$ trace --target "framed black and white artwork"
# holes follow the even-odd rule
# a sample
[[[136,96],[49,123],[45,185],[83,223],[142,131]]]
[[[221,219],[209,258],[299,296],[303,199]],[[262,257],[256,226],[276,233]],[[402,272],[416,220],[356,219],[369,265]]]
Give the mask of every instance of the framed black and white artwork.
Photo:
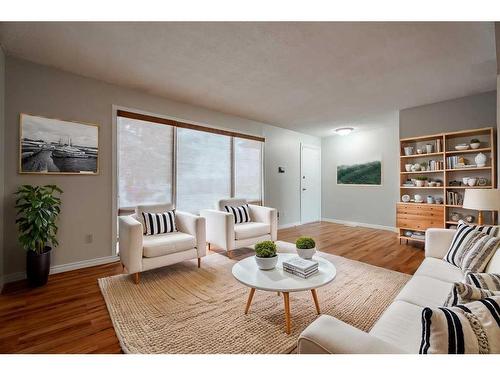
[[[20,118],[19,172],[33,174],[99,174],[99,125],[49,118],[21,113]]]

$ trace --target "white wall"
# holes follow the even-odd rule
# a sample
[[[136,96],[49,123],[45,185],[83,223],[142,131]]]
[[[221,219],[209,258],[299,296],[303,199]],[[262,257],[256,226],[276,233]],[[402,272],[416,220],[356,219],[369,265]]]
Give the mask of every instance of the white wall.
[[[321,142],[320,138],[298,133],[280,128],[274,127],[265,127],[263,134],[266,138],[265,153],[265,203],[278,209],[280,217],[280,227],[292,225],[296,225],[300,223],[300,156],[300,147],[301,143],[312,145],[321,146]],[[278,173],[278,167],[284,167],[286,173]]]
[[[322,139],[322,215],[325,220],[360,223],[376,227],[385,227],[392,230],[395,226],[395,205],[398,200],[398,193],[399,177],[398,173],[399,153],[399,112],[392,112],[368,119],[359,125],[358,129],[349,135],[343,136],[336,135]],[[336,184],[336,173],[337,165],[343,164],[346,160],[363,162],[379,157],[382,161],[382,186],[352,186]]]
[[[59,224],[59,246],[54,252],[53,265],[59,266],[112,256],[112,181],[113,177],[112,122],[113,105],[136,109],[160,115],[175,117],[196,123],[266,137],[265,156],[265,183],[266,203],[276,207],[282,212],[280,226],[300,221],[298,209],[300,204],[299,195],[300,141],[305,140],[311,143],[320,144],[319,138],[311,137],[265,124],[173,101],[139,91],[113,85],[7,56],[6,65],[5,193],[6,192],[4,223],[5,268],[6,274],[20,274],[24,271],[25,255],[18,245],[14,220],[15,212],[12,194],[20,184],[57,184],[65,191],[62,196],[63,204]],[[100,176],[18,175],[18,141],[19,113],[28,113],[51,117],[100,124]],[[287,160],[288,169],[286,175],[278,175],[276,166]],[[90,244],[85,241],[87,234],[93,234],[94,241]]]

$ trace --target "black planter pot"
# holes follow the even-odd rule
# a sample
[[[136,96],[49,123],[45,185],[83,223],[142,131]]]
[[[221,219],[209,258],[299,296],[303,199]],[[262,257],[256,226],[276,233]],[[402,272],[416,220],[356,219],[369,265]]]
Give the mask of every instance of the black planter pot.
[[[29,285],[33,287],[37,287],[45,285],[47,282],[50,269],[51,255],[51,247],[46,246],[42,254],[38,254],[33,251],[27,251],[27,260],[26,265],[27,277]]]

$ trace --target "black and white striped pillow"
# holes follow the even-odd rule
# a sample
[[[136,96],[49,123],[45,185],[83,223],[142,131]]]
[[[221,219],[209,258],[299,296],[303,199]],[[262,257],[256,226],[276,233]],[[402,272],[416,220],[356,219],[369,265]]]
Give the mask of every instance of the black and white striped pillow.
[[[251,222],[251,221],[248,203],[244,205],[240,206],[225,206],[225,210],[233,215],[235,224]]]
[[[465,272],[465,282],[473,285],[479,288],[492,290],[495,291],[500,291],[500,274],[487,273],[483,273]]]
[[[419,354],[500,354],[500,296],[494,296],[470,303],[449,308],[444,307],[436,308],[424,308],[422,312],[422,334]]]
[[[145,224],[144,229],[144,235],[153,235],[173,232],[177,231],[175,223],[175,210],[165,212],[161,213],[152,213],[142,212],[143,219]]]
[[[500,296],[500,291],[491,290],[484,288],[477,287],[473,285],[460,282],[455,282],[449,294],[444,306],[455,306],[459,304],[469,303],[470,302],[483,299],[494,296]]]
[[[499,226],[485,226],[469,225],[460,220],[458,227],[448,251],[442,259],[460,268],[464,271],[480,272],[484,270],[490,259],[500,245]]]

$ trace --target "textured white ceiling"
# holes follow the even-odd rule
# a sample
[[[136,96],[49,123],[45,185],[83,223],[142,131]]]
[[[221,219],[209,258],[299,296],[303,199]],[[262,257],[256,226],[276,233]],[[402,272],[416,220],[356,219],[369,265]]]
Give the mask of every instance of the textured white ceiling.
[[[303,132],[321,136],[330,134],[332,128],[359,123],[376,114],[496,89],[496,63],[494,29],[493,23],[277,23],[52,23],[2,23],[0,33],[0,41],[8,54],[82,75],[142,90],[176,100]]]

